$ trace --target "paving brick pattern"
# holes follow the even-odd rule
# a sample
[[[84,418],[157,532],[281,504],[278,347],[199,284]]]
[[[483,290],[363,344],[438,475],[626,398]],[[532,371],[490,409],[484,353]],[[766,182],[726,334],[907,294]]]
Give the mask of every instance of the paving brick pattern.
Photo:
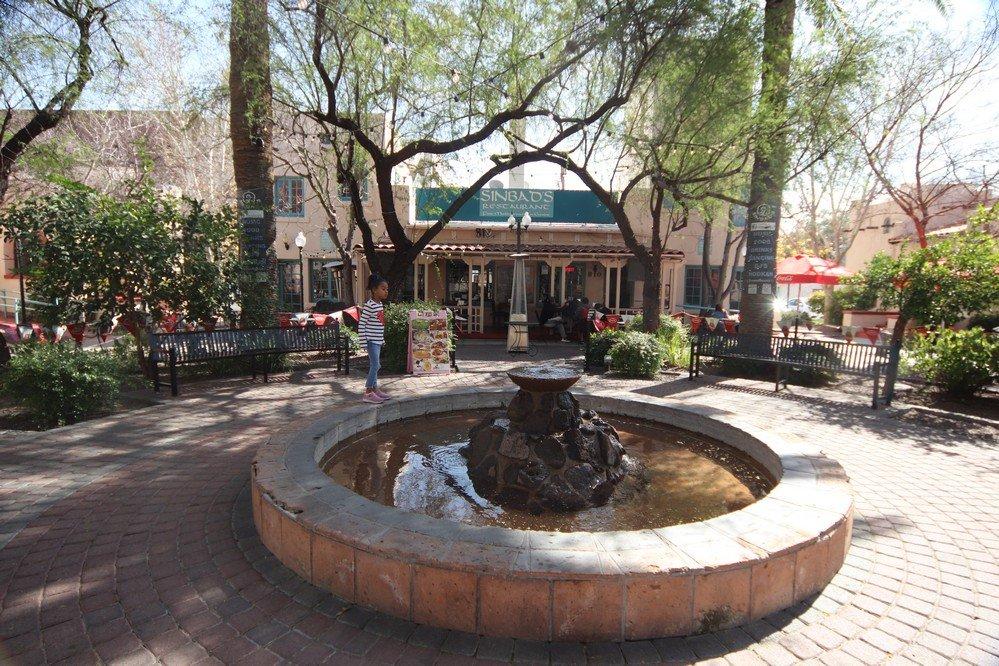
[[[0,663],[167,663],[463,663],[469,661],[560,663],[707,663],[756,664],[999,663],[999,460],[995,431],[986,426],[969,427],[902,409],[873,412],[851,397],[801,391],[777,397],[762,384],[715,380],[639,382],[587,376],[582,383],[590,388],[696,402],[790,438],[817,441],[847,469],[857,496],[852,549],[840,573],[822,593],[793,608],[739,628],[684,639],[592,644],[545,643],[489,638],[413,624],[353,606],[300,580],[273,558],[257,539],[249,514],[248,465],[257,446],[273,432],[297,427],[346,400],[355,401],[362,379],[357,372],[347,380],[323,369],[275,376],[268,385],[238,379],[185,387],[183,397],[160,406],[47,433],[0,437]],[[481,347],[458,375],[436,378],[388,378],[383,386],[396,393],[504,383],[505,356]]]

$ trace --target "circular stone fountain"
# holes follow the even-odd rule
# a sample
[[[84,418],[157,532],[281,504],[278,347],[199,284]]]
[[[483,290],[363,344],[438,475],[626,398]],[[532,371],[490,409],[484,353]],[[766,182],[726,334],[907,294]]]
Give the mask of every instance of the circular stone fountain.
[[[617,485],[630,476],[633,483],[646,481],[642,466],[627,455],[615,429],[591,410],[580,410],[579,403],[567,390],[581,377],[580,373],[564,367],[536,366],[509,372],[508,376],[520,389],[511,401],[504,414],[489,417],[470,431],[470,444],[461,451],[468,460],[468,473],[478,493],[504,506],[523,508],[536,514],[546,510],[567,511],[600,505],[607,502]]]
[[[570,459],[572,420],[578,408],[580,430],[598,418],[586,410],[681,428],[724,443],[756,462],[774,482],[769,494],[743,508],[699,522],[624,531],[547,532],[465,524],[402,510],[368,500],[330,479],[319,466],[357,435],[403,420],[459,411],[504,408],[530,430],[535,411],[518,411],[510,391],[475,389],[395,400],[378,406],[360,405],[321,416],[300,432],[274,439],[260,448],[252,472],[253,517],[263,543],[277,558],[303,578],[348,600],[417,623],[482,634],[540,640],[628,640],[683,635],[733,626],[779,611],[821,590],[839,569],[849,546],[853,503],[844,470],[813,446],[788,442],[745,425],[726,412],[648,397],[576,391],[571,403],[555,397],[549,416],[559,419],[554,435]],[[557,386],[555,373],[528,372],[511,376],[524,391],[536,393],[538,374],[546,390]],[[597,477],[615,476],[614,456],[605,456],[601,448]],[[544,485],[528,486],[513,484],[529,506]],[[532,434],[532,447],[553,435],[546,427]],[[611,501],[617,503],[630,476],[626,473]],[[561,470],[546,453],[546,465],[562,479]],[[576,379],[566,372],[560,392],[568,389]],[[498,451],[505,437],[489,436]],[[469,450],[469,461],[487,459]],[[483,429],[495,427],[495,415]]]

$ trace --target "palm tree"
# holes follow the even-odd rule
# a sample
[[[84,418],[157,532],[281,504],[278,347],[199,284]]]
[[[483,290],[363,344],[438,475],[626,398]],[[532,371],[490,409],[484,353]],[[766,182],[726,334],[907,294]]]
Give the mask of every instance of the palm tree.
[[[756,142],[750,185],[746,262],[744,276],[745,285],[741,301],[740,332],[744,333],[770,336],[773,324],[772,292],[775,280],[776,244],[779,233],[783,190],[787,180],[790,154],[787,129],[780,129],[786,117],[790,92],[790,74],[797,0],[765,0],[759,107],[764,123],[762,128],[769,139]],[[806,0],[805,8],[818,25],[841,20],[843,11],[836,0]],[[946,11],[946,0],[931,0],[939,11]],[[766,128],[767,119],[774,127]]]
[[[276,264],[273,246],[276,236],[273,207],[272,152],[272,91],[269,60],[269,39],[267,13],[267,0],[233,0],[231,10],[230,39],[230,127],[233,149],[234,174],[238,198],[243,208],[252,208],[262,211],[263,217],[244,216],[241,250],[246,266],[242,291],[242,322],[244,326],[264,326],[272,323],[276,300],[275,290]]]

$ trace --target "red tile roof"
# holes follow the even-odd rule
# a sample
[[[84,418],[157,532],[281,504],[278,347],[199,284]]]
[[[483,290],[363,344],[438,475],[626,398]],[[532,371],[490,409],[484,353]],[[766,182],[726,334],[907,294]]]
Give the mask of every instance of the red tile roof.
[[[534,255],[574,256],[632,256],[631,252],[627,247],[610,245],[606,246],[587,245],[539,244],[524,244],[521,251]],[[424,253],[437,255],[446,254],[511,254],[516,252],[516,245],[507,243],[442,243],[438,244],[430,244],[424,249]],[[667,249],[663,256],[680,259],[684,257],[683,251]],[[390,251],[394,249],[394,245],[390,243],[377,243],[376,251]],[[360,249],[359,245],[354,249]]]

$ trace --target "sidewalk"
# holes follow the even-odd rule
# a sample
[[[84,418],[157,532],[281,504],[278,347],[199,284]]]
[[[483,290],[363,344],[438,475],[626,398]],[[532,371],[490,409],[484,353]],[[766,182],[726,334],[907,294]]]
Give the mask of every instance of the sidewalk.
[[[755,664],[997,663],[999,652],[999,462],[994,429],[975,430],[905,417],[907,409],[872,410],[846,399],[798,388],[775,395],[768,384],[718,378],[635,381],[604,375],[585,375],[579,386],[616,395],[655,396],[703,406],[788,438],[816,442],[847,469],[857,499],[853,543],[844,567],[824,592],[805,603],[744,627],[689,638],[612,644],[554,644],[492,639],[430,628],[372,613],[308,585],[278,563],[258,541],[248,515],[247,478],[255,449],[271,435],[303,426],[325,412],[358,401],[364,374],[356,370],[347,378],[320,367],[273,376],[267,385],[242,377],[185,385],[181,398],[106,419],[4,441],[0,448],[0,530],[10,541],[0,549],[0,655],[11,663],[198,663],[357,663],[574,662],[635,663],[655,661]],[[463,343],[457,374],[431,377],[389,376],[382,384],[393,395],[446,391],[456,387],[509,385],[504,371],[536,359],[510,359],[501,345]],[[579,363],[578,346],[540,344],[541,353]]]

